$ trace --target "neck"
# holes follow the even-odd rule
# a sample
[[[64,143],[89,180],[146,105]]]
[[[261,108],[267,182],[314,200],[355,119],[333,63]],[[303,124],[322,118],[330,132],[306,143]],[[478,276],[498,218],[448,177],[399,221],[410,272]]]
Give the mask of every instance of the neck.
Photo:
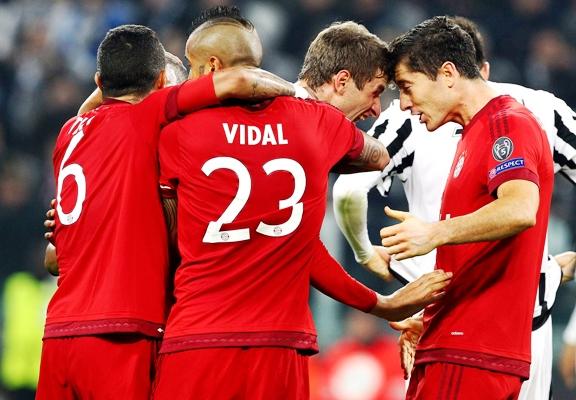
[[[303,80],[298,80],[295,84],[305,89],[309,94],[311,98],[317,100],[321,100],[323,101],[324,100],[320,98],[317,91],[308,86],[307,82]]]
[[[127,102],[132,104],[136,104],[142,101],[146,96],[131,94],[127,94],[129,95],[125,95],[116,97],[107,97],[109,98],[121,101]]]
[[[465,127],[479,111],[486,106],[487,103],[499,95],[498,93],[487,84],[487,82],[482,79],[475,79],[473,80],[466,80],[462,82],[461,95],[460,100],[456,109],[452,120]]]

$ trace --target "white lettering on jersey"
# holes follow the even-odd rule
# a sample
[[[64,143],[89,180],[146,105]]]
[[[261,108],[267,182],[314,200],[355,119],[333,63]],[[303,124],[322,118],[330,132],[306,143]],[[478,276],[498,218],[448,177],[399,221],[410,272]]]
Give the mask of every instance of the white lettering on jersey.
[[[259,145],[257,144],[266,145],[283,145],[288,144],[288,140],[284,138],[282,124],[276,124],[276,129],[275,131],[272,124],[265,124],[263,134],[259,127],[240,124],[232,124],[232,127],[227,123],[222,123],[228,144],[233,144],[237,139],[237,143],[243,145]]]

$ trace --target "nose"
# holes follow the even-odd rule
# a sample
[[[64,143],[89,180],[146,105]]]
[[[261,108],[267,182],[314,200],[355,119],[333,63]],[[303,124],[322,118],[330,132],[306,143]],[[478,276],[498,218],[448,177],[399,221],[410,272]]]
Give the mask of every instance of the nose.
[[[400,108],[404,111],[409,110],[413,105],[408,95],[404,94],[401,90],[400,95]]]
[[[374,101],[371,108],[370,107],[371,116],[377,117],[380,115],[381,111],[381,101],[380,97],[376,97]]]

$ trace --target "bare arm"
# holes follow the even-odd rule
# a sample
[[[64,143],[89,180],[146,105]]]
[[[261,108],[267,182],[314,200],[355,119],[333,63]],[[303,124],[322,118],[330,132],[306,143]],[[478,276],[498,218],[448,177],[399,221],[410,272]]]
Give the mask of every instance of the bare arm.
[[[98,107],[102,104],[103,100],[102,91],[97,87],[84,102],[80,107],[78,111],[77,115],[81,115],[94,109]]]
[[[356,159],[347,161],[343,163],[339,163],[332,171],[343,174],[372,171],[381,171],[389,163],[390,159],[389,154],[384,144],[371,136],[363,132],[364,142],[364,146],[360,156]]]
[[[58,276],[59,274],[57,259],[56,250],[55,246],[49,243],[46,248],[45,252],[44,265],[45,269],[53,276]]]
[[[386,296],[379,294],[377,303],[370,313],[379,317],[392,321],[399,321],[408,318],[421,310],[428,305],[437,301],[443,297],[445,293],[444,290],[449,283],[453,273],[447,273],[442,270],[436,270],[422,276],[415,281],[408,284],[390,295]]]
[[[284,95],[289,96],[293,96],[295,92],[293,84],[267,71],[258,68],[248,67],[233,67],[214,72],[214,85],[216,96],[221,100],[232,98],[247,100],[260,100]]]
[[[565,283],[574,280],[575,276],[576,268],[576,252],[572,251],[568,251],[554,256],[554,258],[562,270],[562,283]]]
[[[497,199],[474,212],[466,215],[432,223],[422,221],[408,213],[392,210],[386,207],[386,214],[402,223],[384,228],[380,231],[383,246],[387,248],[388,253],[400,260],[428,253],[441,245],[497,240],[512,236],[526,229],[535,225],[539,202],[539,190],[537,185],[529,181],[521,180],[511,180],[500,185],[497,190]]]

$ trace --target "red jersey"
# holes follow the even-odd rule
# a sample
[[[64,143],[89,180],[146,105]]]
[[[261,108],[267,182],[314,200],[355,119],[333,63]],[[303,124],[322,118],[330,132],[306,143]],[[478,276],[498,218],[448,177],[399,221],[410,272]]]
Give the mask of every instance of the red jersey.
[[[178,116],[178,111],[218,103],[210,77],[154,92],[136,105],[110,99],[95,110],[69,120],[61,130],[54,152],[53,161],[57,185],[56,226],[54,235],[59,267],[58,288],[49,305],[44,338],[119,332],[135,332],[157,337],[161,334],[167,312],[166,291],[169,277],[166,230],[157,182],[159,178],[157,152],[157,143],[161,127]]]
[[[428,307],[424,313],[425,330],[418,347],[416,363],[435,362],[439,361],[478,367],[529,378],[530,342],[533,310],[546,235],[553,181],[552,159],[547,139],[539,124],[528,110],[508,96],[499,96],[491,101],[473,117],[464,130],[445,189],[441,209],[441,218],[445,219],[469,214],[495,200],[497,187],[510,180],[528,180],[540,186],[540,197],[536,225],[516,235],[501,240],[442,246],[438,248],[437,267],[455,273],[442,301]]]
[[[242,346],[282,346],[317,352],[316,334],[308,304],[310,277],[310,263],[315,257],[320,228],[325,214],[328,174],[331,168],[343,158],[358,158],[364,145],[362,133],[340,112],[329,105],[286,97],[279,97],[259,108],[233,106],[199,111],[163,129],[160,141],[161,184],[165,189],[176,188],[178,197],[178,242],[182,260],[176,272],[175,285],[176,302],[170,313],[161,352],[169,352],[201,347]]]

